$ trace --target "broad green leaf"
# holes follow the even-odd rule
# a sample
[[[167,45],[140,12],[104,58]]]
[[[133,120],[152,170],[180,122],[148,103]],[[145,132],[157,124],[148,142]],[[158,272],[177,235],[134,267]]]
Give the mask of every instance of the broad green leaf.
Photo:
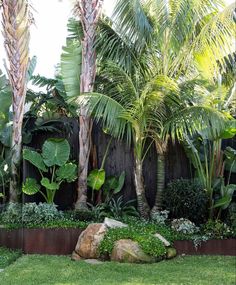
[[[119,193],[122,189],[124,185],[125,179],[125,172],[123,171],[119,177],[118,181],[118,185],[117,186],[114,190],[114,194]]]
[[[236,192],[236,185],[234,184],[230,184],[225,186],[225,191],[227,195],[232,197],[234,192],[235,190]]]
[[[5,197],[3,193],[0,193],[0,198],[4,198]]]
[[[114,176],[111,176],[107,177],[103,186],[103,191],[106,192],[110,192],[108,191],[113,190],[117,188],[118,186],[118,179]]]
[[[50,182],[48,178],[42,178],[41,183],[41,185],[45,187],[45,188],[50,190],[53,191],[58,190],[60,185],[58,183],[54,182]]]
[[[45,165],[42,157],[41,154],[40,154],[35,151],[28,149],[24,149],[23,152],[23,158],[28,161],[32,164],[39,169],[44,172],[47,172],[47,169]]]
[[[213,208],[217,208],[221,207],[222,209],[226,209],[230,203],[232,199],[233,198],[227,195],[225,195],[225,196],[218,200],[216,202],[213,207]]]
[[[26,178],[26,180],[24,184],[23,182],[22,192],[28,195],[33,195],[40,191],[40,186],[35,179],[31,178]]]
[[[94,190],[100,190],[103,185],[105,181],[105,170],[101,169],[95,169],[89,173],[89,175],[87,179],[88,186],[92,188]]]
[[[42,149],[42,153],[43,159],[45,164],[49,167],[56,165],[61,166],[65,164],[68,160],[70,155],[70,146],[67,140],[65,139],[49,139],[44,142]]]
[[[77,178],[77,165],[76,165],[72,163],[67,163],[59,168],[56,172],[57,178],[56,180],[58,181],[62,181],[64,180],[68,182],[69,183],[75,181]]]

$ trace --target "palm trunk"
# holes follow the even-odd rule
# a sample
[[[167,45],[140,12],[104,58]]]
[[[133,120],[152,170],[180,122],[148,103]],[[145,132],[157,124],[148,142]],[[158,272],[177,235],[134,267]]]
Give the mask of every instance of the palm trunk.
[[[147,201],[145,194],[144,180],[143,177],[143,164],[142,160],[141,160],[136,157],[135,159],[134,176],[135,187],[137,198],[138,210],[142,218],[147,219],[149,218],[150,208]]]
[[[154,216],[156,212],[161,211],[163,206],[163,194],[165,183],[165,155],[161,153],[159,155],[158,153],[157,166],[157,188],[156,192],[155,203],[151,211],[151,216]]]
[[[79,0],[76,4],[76,8],[79,13],[83,29],[84,37],[82,43],[82,70],[80,82],[80,93],[82,94],[92,92],[96,73],[96,56],[94,47],[96,32],[97,23],[100,15],[102,6],[103,0]],[[76,209],[87,208],[87,183],[88,165],[90,152],[91,142],[90,140],[92,127],[92,122],[90,117],[88,116],[86,107],[82,107],[80,111],[80,116],[79,120],[80,124],[79,141],[80,145],[79,164],[79,175],[77,191],[78,194],[77,199],[75,206]]]
[[[17,201],[17,193],[20,180],[19,169],[21,159],[22,141],[22,129],[26,91],[26,76],[29,60],[29,17],[28,2],[24,0],[2,0],[3,14],[3,32],[5,40],[5,47],[9,63],[8,75],[13,92],[13,122],[12,145],[12,155],[11,168],[12,176],[10,184],[10,201],[13,202]]]
[[[155,142],[156,147],[156,151],[158,155],[157,162],[157,185],[155,201],[154,205],[151,211],[151,217],[156,215],[154,214],[162,210],[163,206],[163,193],[165,185],[165,155],[167,151],[168,147],[168,139],[164,140],[157,138]]]

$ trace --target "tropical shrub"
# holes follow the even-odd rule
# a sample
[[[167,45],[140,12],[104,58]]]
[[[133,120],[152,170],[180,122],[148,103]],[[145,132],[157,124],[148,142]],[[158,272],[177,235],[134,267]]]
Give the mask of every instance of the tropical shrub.
[[[64,214],[60,211],[58,211],[56,205],[54,204],[39,203],[38,205],[35,203],[28,203],[21,205],[23,204],[15,203],[9,203],[6,209],[2,214],[2,218],[1,219],[3,223],[8,224],[17,224],[28,225],[32,223],[35,224],[40,224],[58,219],[62,219]]]
[[[163,194],[164,206],[170,213],[170,217],[175,218],[184,218],[188,219],[192,221],[198,225],[202,223],[207,219],[207,215],[208,197],[201,184],[196,180],[182,179],[178,179],[169,183]]]
[[[163,224],[163,226],[166,222],[168,218],[169,212],[170,211],[165,210],[163,211],[157,211],[153,214],[152,215],[152,221],[158,224]]]
[[[29,149],[24,149],[23,154],[23,158],[28,161],[37,168],[42,178],[39,185],[37,181],[33,178],[27,178],[23,185],[22,190],[25,194],[33,195],[39,192],[44,198],[47,203],[53,203],[55,195],[61,184],[63,182],[71,183],[77,179],[77,168],[76,164],[68,162],[70,154],[70,145],[66,139],[52,139],[52,138],[45,141],[42,147],[42,153],[37,152]],[[46,194],[41,190],[41,186],[46,189]]]
[[[174,231],[185,234],[193,234],[199,231],[199,229],[194,223],[187,219],[181,218],[179,219],[174,219],[171,223],[171,227]]]
[[[213,220],[209,220],[202,228],[202,232],[207,235],[211,238],[222,239],[227,237],[231,237],[236,235],[236,232],[226,224],[218,220],[214,221]]]
[[[1,222],[5,224],[22,224],[22,205],[19,203],[12,203],[10,202],[6,208],[1,214]]]
[[[55,204],[39,203],[38,205],[35,203],[27,203],[22,206],[22,222],[25,224],[35,223],[40,224],[52,221],[58,219],[62,219],[63,217],[63,212],[59,211],[58,210]]]

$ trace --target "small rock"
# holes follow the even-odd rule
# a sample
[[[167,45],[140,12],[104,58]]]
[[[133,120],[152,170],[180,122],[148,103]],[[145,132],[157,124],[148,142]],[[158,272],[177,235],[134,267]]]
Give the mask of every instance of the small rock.
[[[116,220],[112,219],[106,217],[104,220],[104,224],[109,228],[119,228],[128,227],[128,225]]]
[[[153,235],[157,238],[161,241],[162,241],[165,246],[168,247],[171,245],[169,241],[166,240],[163,236],[158,233],[157,233]]]
[[[138,243],[133,241],[129,239],[122,239],[117,241],[116,240],[111,256],[111,260],[114,261],[122,262],[135,263],[152,263],[156,261],[155,258],[152,257],[144,253],[143,251],[138,244]]]
[[[82,259],[81,256],[79,256],[74,250],[71,256],[71,259],[75,261],[78,261]]]
[[[87,259],[83,261],[87,262],[85,263],[97,265],[98,264],[103,264],[103,262],[99,260],[95,259]]]
[[[167,252],[166,257],[167,259],[171,259],[175,257],[176,257],[177,253],[176,249],[174,248],[169,247],[168,249],[167,247]]]

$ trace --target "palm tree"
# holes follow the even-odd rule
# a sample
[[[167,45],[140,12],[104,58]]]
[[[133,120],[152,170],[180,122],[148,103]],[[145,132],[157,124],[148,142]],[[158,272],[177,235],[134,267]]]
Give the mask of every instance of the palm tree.
[[[135,165],[134,166],[134,180],[138,206],[138,210],[143,218],[149,218],[150,210],[145,194],[145,188],[143,176],[143,161],[149,148],[147,145],[148,139],[155,142],[160,141],[163,149],[169,133],[178,133],[179,137],[186,133],[192,133],[202,126],[207,127],[212,126],[213,119],[215,125],[223,126],[221,122],[223,116],[216,111],[204,106],[188,106],[180,100],[179,88],[176,82],[167,77],[157,75],[156,77],[147,79],[137,70],[133,75],[129,75],[122,67],[112,62],[107,62],[99,74],[99,85],[98,90],[104,93],[90,93],[79,98],[79,103],[87,108],[88,112],[109,131],[111,135],[119,139],[125,138],[128,144],[133,144]]]
[[[27,71],[29,60],[29,36],[30,38],[29,28],[30,22],[28,1],[24,0],[2,0],[3,33],[5,41],[5,47],[9,63],[9,67],[7,69],[13,94],[12,102],[13,110],[13,122],[12,145],[12,154],[11,167],[12,177],[10,185],[10,201],[14,202],[17,201],[17,195],[19,179],[19,167],[21,158],[22,142],[22,126],[26,93]]]
[[[223,57],[233,51],[232,40],[234,36],[234,5],[224,8],[223,2],[219,1],[208,1],[202,0],[198,1],[180,0],[159,1],[119,0],[115,9],[112,21],[104,20],[100,26],[100,35],[98,42],[101,60],[109,58],[121,66],[130,74],[132,73],[134,68],[138,68],[146,78],[154,77],[158,75],[163,75],[175,80],[179,84],[185,81],[193,78],[204,77],[212,81],[216,80],[215,76],[227,63],[227,57]],[[157,192],[155,204],[152,210],[152,213],[161,208],[161,198],[164,187],[164,159],[167,143],[167,138],[163,136],[161,127],[160,132],[155,134],[154,138],[158,155],[158,171]]]
[[[103,0],[77,0],[75,6],[75,12],[79,15],[82,26],[83,33],[82,44],[82,67],[80,81],[80,93],[82,94],[92,92],[96,74],[96,56],[94,47],[96,34],[97,25],[102,8]],[[80,110],[80,115],[79,119],[80,123],[79,142],[80,146],[79,163],[79,168],[78,193],[78,197],[74,208],[87,208],[87,184],[88,164],[90,152],[90,141],[92,125],[91,118],[88,116],[86,108],[82,107]]]

